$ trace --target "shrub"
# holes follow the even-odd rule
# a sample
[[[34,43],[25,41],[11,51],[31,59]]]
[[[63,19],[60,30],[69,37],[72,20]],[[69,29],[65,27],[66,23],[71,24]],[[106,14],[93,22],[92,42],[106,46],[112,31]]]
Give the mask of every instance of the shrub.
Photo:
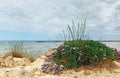
[[[58,64],[62,64],[67,68],[71,69],[72,68],[79,67],[81,65],[86,65],[92,63],[96,61],[100,61],[105,59],[108,58],[112,59],[113,61],[115,58],[115,57],[112,49],[101,43],[97,41],[89,40],[89,38],[87,38],[87,36],[85,32],[86,20],[81,24],[81,27],[79,23],[78,24],[76,27],[73,21],[71,28],[68,24],[68,27],[66,32],[64,31],[60,34],[59,35],[61,39],[61,40],[65,41],[64,42],[62,46],[61,44],[61,46],[57,48],[57,52],[55,52],[55,53],[52,60],[54,60],[52,61]]]
[[[75,40],[71,41],[68,41],[64,42],[64,44],[59,47],[58,47],[57,51],[54,55],[53,58],[53,62],[57,63],[59,66],[59,64],[63,64],[65,67],[69,69],[79,67],[81,65],[87,65],[96,61],[99,61],[104,60],[108,58],[114,60],[115,58],[114,54],[112,49],[108,47],[104,44],[101,43],[97,41],[89,40]]]
[[[78,24],[77,28],[74,23],[73,21],[72,26],[71,28],[68,24],[68,27],[66,31],[63,30],[63,32],[59,34],[59,37],[60,41],[64,41],[65,42],[56,49],[58,50],[54,52],[50,57],[48,55],[47,59],[47,63],[43,64],[42,67],[43,71],[46,72],[47,72],[48,69],[51,69],[51,71],[48,72],[52,72],[53,70],[51,68],[55,65],[54,64],[58,66],[60,65],[64,65],[62,66],[68,69],[76,68],[82,65],[87,65],[91,63],[95,63],[93,62],[104,60],[108,58],[114,60],[115,58],[115,56],[112,49],[108,47],[104,44],[101,43],[97,41],[89,40],[89,39],[86,34],[85,31],[86,19],[81,25],[81,27],[79,23]],[[57,67],[55,70],[58,70]]]

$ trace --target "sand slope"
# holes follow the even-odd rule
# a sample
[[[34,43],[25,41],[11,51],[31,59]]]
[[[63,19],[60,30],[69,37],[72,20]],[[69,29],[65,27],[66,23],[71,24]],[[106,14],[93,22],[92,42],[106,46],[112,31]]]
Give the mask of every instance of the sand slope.
[[[52,75],[43,73],[41,69],[41,65],[43,64],[45,56],[44,55],[38,58],[32,63],[30,65],[24,66],[8,67],[0,68],[0,78],[120,78],[120,63],[116,61],[114,62],[113,62],[117,68],[115,69],[109,70],[111,71],[104,69],[106,68],[97,69],[93,69],[97,71],[94,71],[88,68],[87,70],[82,69],[82,66],[81,69],[77,72],[74,70],[63,71],[62,74],[58,75]]]

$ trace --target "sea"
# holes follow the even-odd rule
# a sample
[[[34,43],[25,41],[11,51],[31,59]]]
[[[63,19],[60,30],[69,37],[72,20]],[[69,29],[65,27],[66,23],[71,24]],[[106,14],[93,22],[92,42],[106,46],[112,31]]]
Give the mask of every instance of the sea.
[[[20,49],[21,51],[21,49],[25,51],[26,53],[35,55],[36,54],[41,54],[45,53],[48,49],[53,48],[58,48],[56,47],[60,46],[61,42],[46,41],[45,41],[0,41],[0,54],[4,53],[2,52],[7,52],[12,50],[15,45],[17,45],[21,46]]]
[[[34,54],[32,55],[37,54],[42,54],[46,52],[49,48],[56,48],[62,44],[61,42],[47,41],[22,41],[22,47],[24,50],[25,51],[30,54]],[[14,44],[11,45],[11,43],[14,43],[17,41],[0,41],[0,54],[4,52],[10,51],[11,50],[11,46],[14,46],[12,45]],[[102,43],[107,45],[108,46],[112,48],[118,48],[116,49],[120,50],[120,42],[102,42]],[[17,42],[19,42],[18,40]]]

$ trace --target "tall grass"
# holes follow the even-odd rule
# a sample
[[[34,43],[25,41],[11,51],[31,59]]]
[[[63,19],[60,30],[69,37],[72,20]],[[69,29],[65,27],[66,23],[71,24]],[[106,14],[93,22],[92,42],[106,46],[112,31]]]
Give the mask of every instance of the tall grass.
[[[18,52],[24,52],[25,50],[24,49],[24,45],[23,41],[10,41],[9,43],[9,47],[11,51]]]
[[[72,26],[69,25],[69,23],[67,29],[62,31],[62,33],[59,33],[57,38],[61,41],[65,41],[78,40],[82,40],[87,38],[87,35],[85,33],[86,24],[86,20],[85,18],[84,22],[80,23],[82,24],[78,23],[77,26],[75,24],[73,20],[72,22]]]
[[[9,42],[9,47],[12,53],[13,51],[14,54],[18,54],[19,57],[19,53],[17,52],[21,52],[24,53],[26,57],[27,57],[33,62],[38,55],[40,54],[40,50],[36,51],[38,50],[27,51],[25,48],[25,45],[23,41],[13,41]]]
[[[31,51],[27,51],[25,48],[25,45],[23,41],[12,41],[10,42],[9,43],[9,47],[11,51],[18,52],[22,52],[26,54],[28,56],[36,56],[41,52],[40,48],[39,50],[36,50],[32,49]]]

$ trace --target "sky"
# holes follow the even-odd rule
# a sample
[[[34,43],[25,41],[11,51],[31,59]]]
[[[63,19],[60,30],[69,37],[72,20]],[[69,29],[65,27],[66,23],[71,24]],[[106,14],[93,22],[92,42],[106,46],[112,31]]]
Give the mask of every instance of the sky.
[[[66,29],[68,24],[71,25],[73,20],[75,24],[83,22],[86,17],[86,31],[90,37],[91,39],[98,40],[100,39],[105,40],[120,40],[120,0],[0,0],[0,40],[54,40],[58,39],[56,37],[58,34],[59,33]]]

